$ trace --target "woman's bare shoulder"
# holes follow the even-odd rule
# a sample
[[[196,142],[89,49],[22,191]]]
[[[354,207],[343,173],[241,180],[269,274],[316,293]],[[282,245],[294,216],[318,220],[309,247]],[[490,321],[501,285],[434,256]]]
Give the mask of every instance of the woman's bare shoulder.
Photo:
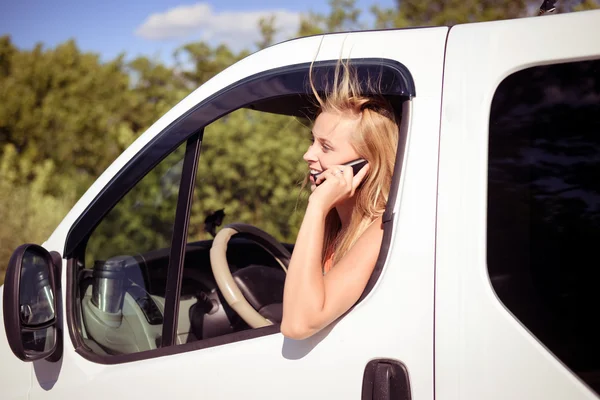
[[[361,239],[366,236],[370,238],[376,237],[378,236],[382,236],[383,232],[383,221],[381,216],[377,218],[372,222],[361,236]]]
[[[383,232],[382,217],[379,217],[373,221],[361,235],[355,243],[349,250],[347,254],[349,259],[364,259],[362,258],[372,259],[374,255],[378,255],[383,237]]]

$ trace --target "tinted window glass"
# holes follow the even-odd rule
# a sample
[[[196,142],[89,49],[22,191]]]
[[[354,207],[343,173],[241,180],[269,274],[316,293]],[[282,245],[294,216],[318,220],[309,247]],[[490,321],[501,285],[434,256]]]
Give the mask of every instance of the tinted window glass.
[[[134,353],[157,348],[161,345],[169,253],[182,170],[185,147],[184,143],[160,163],[132,188],[103,219],[90,237],[85,250],[85,266],[78,272],[83,340],[94,353],[102,355],[113,355]]]
[[[600,269],[598,265],[598,245],[600,241],[600,60],[535,67],[520,71],[506,78],[497,89],[491,109],[489,154],[488,225],[488,267],[493,286],[502,302],[550,351],[596,391],[600,393],[600,331],[598,322]]]

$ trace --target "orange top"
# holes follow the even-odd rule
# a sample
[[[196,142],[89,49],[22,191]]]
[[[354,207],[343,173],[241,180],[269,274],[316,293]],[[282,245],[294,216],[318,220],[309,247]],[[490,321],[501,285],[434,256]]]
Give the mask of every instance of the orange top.
[[[332,253],[325,261],[323,268],[323,275],[327,274],[332,267],[333,265],[333,261],[334,253]]]

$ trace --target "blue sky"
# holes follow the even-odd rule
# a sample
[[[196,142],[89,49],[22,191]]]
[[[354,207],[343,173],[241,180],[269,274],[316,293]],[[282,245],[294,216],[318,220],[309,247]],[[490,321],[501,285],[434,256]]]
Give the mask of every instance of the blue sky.
[[[168,62],[174,49],[183,44],[199,40],[205,40],[213,44],[223,41],[235,49],[248,48],[256,41],[258,32],[256,22],[260,16],[275,13],[281,26],[280,41],[294,35],[299,18],[298,14],[310,11],[325,13],[329,10],[328,2],[323,0],[304,0],[296,1],[259,0],[255,1],[229,0],[188,1],[184,0],[147,0],[143,2],[133,2],[113,0],[98,1],[82,0],[62,0],[58,1],[36,0],[0,0],[0,35],[9,34],[16,46],[27,50],[40,41],[47,47],[52,47],[71,38],[75,39],[80,49],[101,54],[103,60],[111,59],[124,51],[129,59],[140,54]],[[357,0],[357,6],[362,9],[365,18],[370,17],[369,8],[375,4],[384,7],[392,7],[395,0]]]

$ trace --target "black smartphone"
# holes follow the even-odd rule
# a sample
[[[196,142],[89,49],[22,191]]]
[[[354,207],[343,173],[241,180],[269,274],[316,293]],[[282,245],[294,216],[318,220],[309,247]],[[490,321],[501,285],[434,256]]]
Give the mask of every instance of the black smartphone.
[[[352,166],[353,171],[353,175],[356,175],[367,163],[367,161],[361,158],[362,159],[358,159],[342,164],[348,166]],[[312,174],[312,176],[315,182],[320,174],[321,173],[317,174]],[[316,185],[318,186],[320,183]]]

